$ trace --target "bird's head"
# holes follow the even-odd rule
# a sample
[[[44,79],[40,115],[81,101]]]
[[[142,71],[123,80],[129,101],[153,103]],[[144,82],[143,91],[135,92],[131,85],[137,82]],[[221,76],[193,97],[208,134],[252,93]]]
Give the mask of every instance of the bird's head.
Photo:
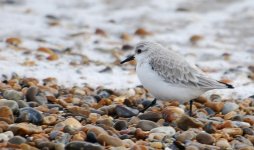
[[[164,48],[159,44],[154,42],[146,41],[141,41],[143,42],[139,42],[135,47],[135,51],[134,55],[131,55],[121,62],[122,65],[124,63],[135,59],[138,62],[140,62],[146,59],[150,58],[150,56],[157,52],[158,52],[162,49]]]

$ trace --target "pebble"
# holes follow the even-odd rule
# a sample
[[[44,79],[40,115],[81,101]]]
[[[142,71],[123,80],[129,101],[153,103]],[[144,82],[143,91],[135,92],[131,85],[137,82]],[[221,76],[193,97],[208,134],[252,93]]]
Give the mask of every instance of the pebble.
[[[42,124],[43,120],[43,116],[42,113],[41,113],[35,109],[30,107],[24,107],[26,108],[21,108],[20,111],[20,113],[16,120],[16,122],[28,122],[38,125]]]
[[[0,99],[0,106],[7,106],[11,109],[14,114],[18,113],[19,111],[19,106],[17,102],[13,100]]]
[[[43,132],[43,131],[41,126],[37,126],[33,124],[29,123],[19,123],[17,124],[11,124],[8,128],[7,130],[11,131],[16,135],[29,135]]]
[[[148,120],[156,122],[160,119],[162,118],[162,117],[161,113],[151,112],[146,112],[142,114],[137,117],[140,118],[142,120]]]
[[[221,148],[222,149],[230,149],[231,147],[230,143],[225,139],[222,138],[218,140],[215,145]]]
[[[7,122],[3,121],[0,121],[0,129],[2,129],[2,131],[6,131],[8,127],[9,126]]]
[[[162,115],[164,120],[165,118],[165,121],[170,122],[171,122],[182,117],[184,114],[184,110],[181,108],[174,106],[170,106],[166,107],[166,108],[162,110]]]
[[[226,102],[224,105],[223,109],[222,110],[222,114],[226,114],[239,108],[239,105],[235,104],[237,103],[230,102]]]
[[[37,102],[38,104],[45,105],[47,103],[47,99],[45,95],[44,94],[40,92],[38,87],[33,86],[31,87],[27,90],[26,97],[27,101]]]
[[[222,128],[222,132],[226,133],[232,136],[242,135],[243,134],[243,130],[240,128],[224,128],[223,130]]]
[[[28,142],[27,141],[24,137],[18,136],[13,136],[15,137],[10,138],[8,142],[12,144],[20,145],[18,144],[20,144]]]
[[[3,97],[8,100],[22,100],[23,98],[24,97],[22,92],[19,92],[15,90],[5,90],[3,93]]]
[[[133,116],[137,116],[139,112],[137,109],[133,109],[129,107],[125,106],[117,105],[115,109],[116,113],[119,117],[123,117],[128,118]]]
[[[167,137],[167,134],[163,133],[150,133],[148,137],[148,140],[151,141],[162,141],[163,140],[166,135]]]
[[[83,126],[82,125],[79,121],[74,118],[68,118],[63,122],[65,125],[66,127],[67,125],[75,129],[79,129]]]
[[[149,131],[153,129],[154,128],[159,127],[159,125],[154,122],[147,120],[140,120],[136,126],[136,128],[140,128],[144,131]]]
[[[23,100],[19,100],[15,101],[17,102],[19,108],[29,107],[29,105]]]
[[[76,141],[68,143],[65,147],[65,150],[73,150],[77,149],[92,150],[101,150],[105,149],[101,146],[100,145],[87,142],[83,141]]]
[[[97,138],[98,142],[102,144],[106,143],[104,144],[109,145],[116,147],[123,146],[123,144],[122,140],[116,137],[111,136],[107,134],[100,134]]]
[[[96,135],[95,133],[91,132],[87,132],[87,136],[86,141],[93,143],[96,143],[97,142]]]
[[[243,128],[243,134],[245,135],[246,134],[250,135],[254,135],[254,130],[250,128],[246,127],[247,128]]]
[[[43,119],[43,124],[50,125],[54,125],[56,123],[57,119],[58,118],[54,115],[48,115],[50,116],[45,116]]]
[[[5,106],[0,106],[0,121],[4,121],[8,123],[9,124],[15,123],[14,122],[14,117],[12,111],[9,107]]]
[[[210,133],[215,133],[217,131],[212,122],[210,122],[206,124],[203,128],[206,132],[212,134]]]
[[[224,102],[208,102],[204,104],[206,105],[204,106],[206,106],[212,109],[216,112],[221,112],[224,106]]]
[[[165,126],[160,126],[162,127],[152,128],[154,129],[150,130],[150,133],[163,133],[167,135],[167,136],[171,136],[175,135],[176,132],[174,128],[169,126],[163,127]]]
[[[123,120],[121,120],[117,121],[114,125],[114,128],[119,131],[124,130],[128,128],[128,126],[127,122]]]
[[[177,121],[177,126],[183,130],[188,130],[190,128],[197,128],[205,126],[203,125],[204,124],[200,122],[193,118],[188,116],[189,115],[184,115],[178,120]]]
[[[236,121],[232,121],[232,124],[236,127],[243,128],[247,128],[251,126],[250,124],[246,122]]]
[[[109,134],[101,127],[90,124],[88,124],[86,125],[79,130],[81,130],[85,132],[93,132],[96,136],[96,137],[100,135],[101,134]]]
[[[152,148],[159,149],[163,149],[164,145],[160,142],[151,142],[150,145]]]
[[[197,134],[196,139],[199,143],[211,145],[215,142],[215,138],[211,135],[205,132],[200,132],[202,133]]]
[[[7,131],[3,133],[0,133],[0,141],[2,142],[6,142],[14,136],[13,132],[11,131]]]
[[[191,140],[195,138],[197,134],[193,131],[185,131],[180,134],[176,136],[176,140],[182,142],[180,143],[185,143],[187,141]]]

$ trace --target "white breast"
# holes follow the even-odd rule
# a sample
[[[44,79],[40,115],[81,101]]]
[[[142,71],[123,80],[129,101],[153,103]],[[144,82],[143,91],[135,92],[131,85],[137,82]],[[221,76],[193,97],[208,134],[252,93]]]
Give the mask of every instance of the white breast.
[[[185,86],[180,87],[179,85],[173,85],[168,83],[164,81],[162,77],[161,77],[153,70],[152,69],[149,63],[145,62],[141,64],[137,64],[136,71],[139,78],[144,87],[156,98],[160,100],[177,100],[183,103],[196,98],[205,92],[197,88],[193,88],[183,87]]]

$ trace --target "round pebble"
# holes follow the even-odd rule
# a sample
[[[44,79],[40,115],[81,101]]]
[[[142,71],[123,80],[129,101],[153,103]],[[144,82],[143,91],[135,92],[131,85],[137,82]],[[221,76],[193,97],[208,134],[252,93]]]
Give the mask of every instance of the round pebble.
[[[214,137],[211,135],[207,133],[203,132],[202,132],[198,134],[197,133],[196,139],[199,143],[203,144],[207,144],[210,145],[214,143],[215,141]]]
[[[140,128],[144,131],[149,131],[153,129],[154,128],[159,127],[159,125],[154,122],[147,120],[140,120],[136,126],[136,128]]]
[[[20,109],[20,113],[16,120],[16,122],[29,122],[34,124],[39,125],[43,123],[43,116],[40,112],[33,108],[29,107],[25,107],[25,108]]]

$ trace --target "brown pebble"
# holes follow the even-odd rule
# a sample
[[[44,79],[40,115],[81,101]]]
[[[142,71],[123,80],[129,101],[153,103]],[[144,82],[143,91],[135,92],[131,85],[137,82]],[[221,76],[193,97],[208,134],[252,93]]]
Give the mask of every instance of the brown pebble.
[[[206,106],[212,109],[216,112],[221,112],[224,106],[224,103],[222,102],[209,102],[205,103],[205,105]]]
[[[20,123],[18,124],[13,124],[8,127],[8,130],[12,131],[14,134],[23,135],[29,135],[43,132],[42,128],[40,127],[42,126],[37,126],[33,124],[29,123]]]
[[[99,142],[99,144],[100,142],[103,146],[104,144],[113,146],[117,147],[119,146],[123,146],[123,144],[122,140],[116,137],[111,136],[106,134],[100,134],[97,138],[97,139]]]
[[[151,32],[148,32],[146,29],[142,28],[138,28],[135,32],[136,35],[143,36],[151,35]]]
[[[49,115],[51,116],[47,116],[43,118],[43,124],[50,125],[52,125],[56,123],[57,119],[57,117],[53,115]]]
[[[107,33],[102,29],[98,28],[95,30],[95,34],[105,37],[107,36]]]
[[[201,35],[192,35],[189,40],[191,40],[189,41],[193,44],[197,44],[197,42],[201,41],[204,37]]]
[[[226,133],[232,136],[242,135],[243,134],[243,130],[240,128],[224,128],[223,130],[222,128],[222,132]]]
[[[9,107],[5,106],[0,106],[0,121],[4,121],[10,124],[14,123],[14,117],[12,111]]]
[[[222,149],[227,149],[231,148],[231,146],[229,142],[225,139],[222,138],[218,140],[215,145],[221,148]]]
[[[3,121],[0,121],[0,128],[4,131],[6,131],[8,127],[9,126],[7,122]]]
[[[83,131],[79,131],[79,132],[73,135],[72,137],[72,141],[84,141],[86,139],[86,135]]]
[[[174,120],[178,119],[184,114],[184,110],[178,107],[174,106],[169,106],[165,108],[162,110],[162,115],[165,120],[165,121],[170,122],[174,121]]]
[[[215,139],[212,135],[205,132],[203,132],[199,133],[196,137],[196,139],[199,143],[211,145],[212,144],[215,142]]]
[[[22,42],[20,38],[15,37],[11,37],[6,39],[6,43],[7,43],[11,45],[16,46],[20,45]]]
[[[143,140],[147,138],[149,134],[150,133],[142,131],[140,128],[138,128],[135,133],[135,137],[138,139],[143,139]]]
[[[193,118],[188,116],[189,115],[184,115],[179,119],[177,121],[177,125],[180,129],[184,130],[188,130],[190,128],[197,128],[205,126],[200,122]]]
[[[78,129],[82,127],[82,125],[79,121],[74,118],[67,118],[63,123],[67,126],[68,125],[73,128],[76,129]]]
[[[98,126],[92,125],[93,124],[88,124],[81,128],[81,131],[83,131],[87,133],[88,132],[92,132],[96,134],[96,136],[99,136],[101,134],[108,134],[104,129]]]

